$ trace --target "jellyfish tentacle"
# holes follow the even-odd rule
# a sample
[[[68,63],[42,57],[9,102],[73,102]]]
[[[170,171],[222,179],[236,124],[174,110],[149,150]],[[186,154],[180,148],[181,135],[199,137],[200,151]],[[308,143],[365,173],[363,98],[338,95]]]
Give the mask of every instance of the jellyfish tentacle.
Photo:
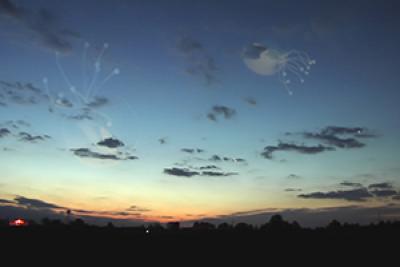
[[[284,70],[280,71],[279,72],[278,77],[279,81],[283,84],[284,88],[287,92],[289,95],[293,95],[293,93],[290,89],[288,85],[288,82],[289,84],[290,80],[285,80],[284,78],[285,76],[283,75],[284,71]]]
[[[82,97],[76,90],[75,86],[71,83],[62,66],[59,59],[59,52],[56,52],[56,64],[58,68],[58,69],[66,83],[70,92],[74,95],[77,100],[78,103],[82,101],[86,101]]]
[[[101,71],[101,66],[102,58],[106,50],[109,46],[108,43],[104,43],[103,47],[101,51],[95,61],[94,66],[95,68],[93,77],[89,86],[86,94],[87,99],[89,99],[92,93],[92,90],[95,85],[96,81],[97,83],[98,76]]]
[[[312,61],[309,55],[306,53],[302,51],[295,50],[291,50],[286,54],[290,55],[292,55],[290,54],[295,55],[301,58],[306,60],[306,62],[310,62]]]
[[[48,84],[48,78],[46,77],[44,77],[43,80],[44,87],[46,91],[50,104],[50,108],[52,109],[54,105],[53,99],[51,93],[50,95],[50,90]]]
[[[304,72],[305,70],[306,68],[307,70],[306,66],[303,65],[296,61],[292,60],[288,61],[285,65],[289,65],[294,67],[298,69],[300,72]]]
[[[91,45],[87,42],[85,42],[84,47],[82,58],[82,84],[83,88],[87,88],[87,53],[90,46]]]
[[[117,68],[114,69],[114,70],[109,73],[106,77],[106,78],[103,79],[103,81],[101,81],[94,91],[93,95],[96,92],[97,93],[101,90],[104,85],[111,79],[113,78],[111,77],[118,75],[120,72],[121,71]],[[89,95],[88,97],[90,98],[91,96]]]
[[[289,65],[287,66],[287,70],[294,74],[297,79],[298,77],[298,79],[302,84],[304,81],[304,80],[302,76],[301,75],[298,70],[293,67]]]

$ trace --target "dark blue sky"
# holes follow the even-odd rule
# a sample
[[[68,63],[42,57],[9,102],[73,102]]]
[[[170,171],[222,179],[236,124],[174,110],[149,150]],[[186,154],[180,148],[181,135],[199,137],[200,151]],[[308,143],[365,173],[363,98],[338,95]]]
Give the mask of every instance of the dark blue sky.
[[[395,1],[219,1],[33,1],[0,0],[0,207],[4,216],[14,216],[24,208],[37,216],[49,213],[59,216],[69,207],[77,215],[98,220],[103,217],[127,221],[147,221],[190,220],[228,216],[247,215],[241,218],[257,223],[263,221],[271,210],[286,213],[296,219],[307,215],[302,208],[327,214],[326,218],[345,216],[349,221],[373,221],[377,209],[392,215],[399,198],[399,98],[399,4]],[[357,207],[363,212],[353,213],[342,207]]]

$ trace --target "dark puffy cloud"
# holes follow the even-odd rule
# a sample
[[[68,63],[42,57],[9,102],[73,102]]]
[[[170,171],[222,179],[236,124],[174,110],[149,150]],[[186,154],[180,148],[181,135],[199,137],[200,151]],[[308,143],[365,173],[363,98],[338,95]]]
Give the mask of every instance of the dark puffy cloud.
[[[0,92],[2,92],[1,97],[5,105],[9,104],[26,105],[32,105],[40,103],[42,100],[46,100],[47,96],[43,93],[41,89],[35,86],[31,83],[25,83],[17,81],[18,82],[9,82],[0,80]]]
[[[304,194],[298,195],[299,198],[314,199],[341,199],[351,201],[364,201],[369,199],[380,198],[384,198],[395,197],[400,194],[393,186],[392,184],[385,182],[372,184],[367,187],[360,183],[344,181],[339,185],[352,188],[348,190],[343,190],[323,192],[315,192]]]
[[[222,158],[221,157],[217,155],[212,155],[214,156],[210,156],[212,157],[208,160],[217,162],[219,161],[222,161]]]
[[[66,53],[72,51],[71,37],[76,38],[80,35],[74,31],[61,27],[57,17],[47,9],[42,8],[36,11],[21,7],[9,0],[0,0],[0,16],[5,16],[17,22],[25,29],[29,31],[29,37],[40,41],[41,44],[45,47],[62,53]]]
[[[246,163],[247,161],[245,159],[241,158],[236,158],[225,156],[220,156],[216,154],[214,154],[207,160],[214,162],[223,162],[221,161],[227,162],[242,163]]]
[[[56,99],[54,103],[58,106],[67,108],[71,108],[73,107],[73,103],[68,99],[64,97],[63,97]]]
[[[62,208],[63,209],[64,207],[59,206],[55,204],[43,201],[43,200],[28,198],[21,196],[17,196],[16,198],[15,196],[14,202],[15,204],[29,208],[46,209],[58,209]]]
[[[167,138],[165,137],[161,137],[163,138],[159,138],[158,141],[161,145],[168,143],[167,142]]]
[[[250,105],[255,106],[257,105],[257,101],[253,98],[252,97],[248,97],[243,99],[246,103]]]
[[[201,77],[205,81],[208,86],[218,81],[217,76],[217,68],[214,60],[207,52],[204,47],[199,41],[189,37],[184,37],[179,40],[177,44],[177,49],[184,55],[187,64],[186,68],[186,72],[192,75]]]
[[[361,142],[354,138],[341,138],[334,135],[323,134],[319,133],[304,133],[305,138],[315,139],[319,140],[327,144],[340,148],[361,148],[365,146],[365,144]]]
[[[288,188],[284,190],[287,192],[299,192],[303,190],[299,188],[298,188]]]
[[[203,166],[199,167],[199,170],[219,170],[220,168],[218,166],[214,165],[205,165],[207,166]]]
[[[11,133],[9,129],[5,128],[0,128],[0,138],[7,136]]]
[[[395,196],[399,193],[398,192],[392,189],[383,189],[381,190],[370,190],[370,193],[377,197],[390,197]]]
[[[182,148],[181,151],[183,152],[192,154],[197,153],[203,153],[204,151],[203,149],[197,148]]]
[[[315,139],[338,148],[345,148],[349,149],[354,148],[361,148],[365,146],[365,144],[355,138],[374,138],[378,136],[369,130],[370,129],[359,127],[351,127],[333,126],[329,126],[324,128],[320,131],[315,133],[309,132],[304,132],[303,135],[306,138],[311,139]]]
[[[134,212],[147,212],[151,211],[150,209],[137,206],[138,205],[134,205],[130,206],[127,210],[127,211]]]
[[[15,202],[11,200],[4,199],[0,199],[0,205],[3,204],[14,204]]]
[[[19,132],[18,137],[19,135],[19,140],[22,141],[28,142],[35,143],[38,141],[44,141],[52,138],[48,135],[31,135],[30,133],[24,132]]]
[[[284,135],[289,136],[301,134],[306,139],[311,139],[323,143],[316,146],[297,145],[289,143],[281,143],[277,146],[269,146],[265,147],[261,155],[268,159],[272,159],[272,153],[276,151],[295,151],[307,154],[314,154],[326,151],[331,151],[337,149],[348,149],[361,148],[367,145],[356,138],[374,138],[379,136],[369,130],[370,129],[359,127],[328,126],[317,132],[287,133]]]
[[[327,135],[335,135],[354,134],[359,134],[364,133],[369,131],[368,129],[360,127],[351,127],[333,126],[327,126],[321,130],[321,133]]]
[[[192,170],[193,167],[189,168],[179,168],[175,167],[171,168],[165,168],[163,173],[175,176],[187,177],[200,176],[220,177],[236,175],[238,174],[235,172],[230,172],[214,171],[211,169],[220,169],[216,166],[211,165],[209,166],[208,166],[197,168],[199,170],[204,170],[200,172],[198,171]]]
[[[70,115],[65,115],[66,118],[72,120],[76,120],[80,121],[85,120],[94,120],[94,119],[89,113],[84,111],[84,112],[78,114]]]
[[[236,110],[228,107],[226,106],[218,105],[216,105],[212,107],[211,111],[207,114],[207,118],[213,121],[217,121],[218,117],[222,117],[221,116],[226,119],[230,119],[236,115]]]
[[[285,143],[281,142],[276,146],[266,146],[261,154],[264,158],[268,159],[272,159],[273,157],[273,153],[281,151],[291,151],[303,154],[314,154],[323,153],[321,152],[336,150],[332,147],[326,146],[320,144],[315,146],[299,145],[291,143]]]
[[[178,168],[174,167],[172,168],[166,168],[164,169],[164,173],[169,175],[185,177],[191,177],[197,175],[201,174],[200,173],[196,171],[191,171],[190,169],[184,168]]]
[[[341,186],[350,187],[363,187],[363,185],[361,183],[353,182],[344,181],[340,183]]]
[[[98,142],[97,145],[102,146],[104,146],[110,148],[115,148],[119,147],[124,146],[124,143],[121,141],[117,139],[113,138],[107,138],[103,140]]]
[[[208,171],[204,171],[200,174],[203,176],[219,176],[219,177],[236,175],[239,173],[233,172],[224,172]]]
[[[346,190],[342,190],[326,192],[314,192],[306,194],[302,194],[298,195],[299,198],[310,199],[339,199],[351,201],[364,201],[374,196],[365,188],[358,188],[356,189]]]
[[[377,183],[371,184],[367,187],[370,189],[392,189],[393,187],[393,185],[392,184],[387,182],[382,182],[384,183]]]
[[[89,107],[93,108],[97,108],[107,105],[109,103],[109,99],[105,97],[100,97],[96,96],[92,101],[86,104]]]
[[[138,159],[138,157],[131,155],[125,156],[127,157],[123,157],[113,154],[108,154],[100,153],[93,151],[92,151],[88,148],[80,148],[76,149],[70,149],[74,154],[76,156],[84,158],[89,158],[107,160],[133,160]]]

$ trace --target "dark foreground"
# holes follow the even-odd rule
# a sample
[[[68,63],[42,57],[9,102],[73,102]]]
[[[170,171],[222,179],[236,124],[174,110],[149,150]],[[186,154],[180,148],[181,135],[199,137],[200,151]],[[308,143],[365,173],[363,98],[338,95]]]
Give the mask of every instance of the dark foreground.
[[[208,261],[216,261],[231,262],[237,259],[252,261],[268,261],[277,258],[282,261],[313,260],[322,257],[328,262],[339,262],[346,259],[364,261],[380,260],[379,266],[385,266],[383,261],[389,261],[393,256],[395,260],[400,252],[400,222],[372,224],[367,226],[351,225],[342,225],[335,222],[324,228],[306,229],[296,225],[283,222],[267,224],[257,229],[245,224],[233,226],[226,225],[218,227],[205,223],[201,223],[191,228],[172,228],[168,229],[160,226],[122,228],[109,226],[105,227],[98,227],[81,224],[65,224],[33,225],[25,227],[0,227],[0,239],[2,256],[18,254],[23,255],[31,254],[42,257],[49,255],[56,256],[65,260],[79,259],[83,256],[92,260],[98,260],[104,257],[111,257],[117,260],[123,258],[147,257],[148,261],[164,260],[166,264],[171,259],[187,262],[189,259],[193,264]]]

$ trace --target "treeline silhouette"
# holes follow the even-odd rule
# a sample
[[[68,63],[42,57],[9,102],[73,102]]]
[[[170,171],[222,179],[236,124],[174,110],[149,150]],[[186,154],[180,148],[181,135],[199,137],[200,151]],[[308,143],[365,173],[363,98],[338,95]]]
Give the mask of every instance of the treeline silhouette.
[[[383,221],[366,225],[343,223],[334,220],[324,227],[310,228],[301,227],[297,222],[287,222],[279,215],[274,215],[265,223],[259,226],[243,223],[232,224],[222,223],[217,225],[202,221],[196,222],[190,227],[180,227],[179,222],[172,222],[164,225],[157,223],[133,227],[115,227],[111,222],[104,226],[91,225],[86,223],[81,219],[76,219],[69,222],[58,220],[44,219],[39,223],[32,221],[26,227],[15,227],[9,226],[9,220],[0,220],[0,241],[6,244],[21,244],[25,247],[52,250],[56,248],[63,248],[83,250],[92,249],[111,251],[115,249],[119,251],[132,250],[169,251],[174,254],[177,249],[182,253],[198,253],[206,255],[210,254],[215,256],[219,253],[265,253],[265,251],[289,251],[301,254],[311,250],[320,252],[333,250],[345,253],[361,248],[368,249],[385,247],[387,250],[395,247],[388,247],[392,240],[397,240],[400,236],[400,221]]]

